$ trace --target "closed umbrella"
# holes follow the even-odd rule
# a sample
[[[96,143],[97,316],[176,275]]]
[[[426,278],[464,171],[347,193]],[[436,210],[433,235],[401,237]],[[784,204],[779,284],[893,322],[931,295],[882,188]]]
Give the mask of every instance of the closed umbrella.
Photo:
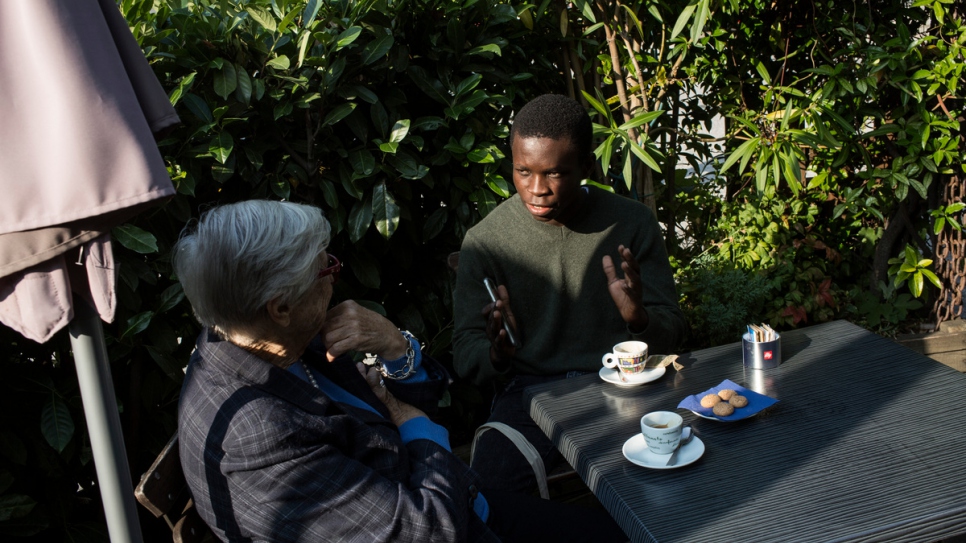
[[[175,193],[152,134],[179,121],[113,0],[1,0],[0,5],[0,195],[0,322],[41,343],[68,326],[97,475],[111,539],[115,541],[142,541],[101,323],[114,320],[115,276],[109,231],[145,208]]]

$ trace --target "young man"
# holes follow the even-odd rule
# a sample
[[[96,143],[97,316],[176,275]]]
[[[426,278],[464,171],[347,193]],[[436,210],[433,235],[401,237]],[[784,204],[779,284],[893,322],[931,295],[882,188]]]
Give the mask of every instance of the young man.
[[[593,165],[591,120],[584,109],[573,99],[557,95],[543,95],[531,101],[515,115],[510,135],[515,193],[468,232],[462,245],[455,297],[454,361],[457,373],[477,384],[500,381],[501,387],[494,400],[490,421],[504,422],[522,433],[541,455],[548,472],[561,460],[558,452],[529,416],[522,402],[522,389],[536,383],[599,370],[602,356],[618,342],[633,339],[647,342],[650,354],[669,354],[679,345],[688,327],[679,307],[671,270],[658,223],[648,207],[636,201],[581,184],[590,174]],[[485,432],[478,441],[473,466],[482,476],[484,487],[520,491],[532,490],[535,480],[531,468],[513,444],[497,431]],[[488,276],[497,286],[498,302],[492,303],[482,281]],[[506,320],[520,343],[515,347],[503,327]]]

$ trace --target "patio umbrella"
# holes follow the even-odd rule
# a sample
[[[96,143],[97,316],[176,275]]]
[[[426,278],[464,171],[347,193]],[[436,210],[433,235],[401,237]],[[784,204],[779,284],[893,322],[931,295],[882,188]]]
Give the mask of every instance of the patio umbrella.
[[[1,0],[0,5],[0,195],[0,321],[40,343],[68,325],[101,496],[112,542],[142,540],[100,319],[113,321],[115,276],[109,231],[141,210],[175,193],[152,134],[177,123],[178,118],[113,0]]]

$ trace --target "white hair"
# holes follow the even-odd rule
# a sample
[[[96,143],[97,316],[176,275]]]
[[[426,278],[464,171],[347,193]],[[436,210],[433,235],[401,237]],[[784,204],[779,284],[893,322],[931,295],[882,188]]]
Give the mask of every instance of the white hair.
[[[267,302],[277,298],[283,304],[293,304],[312,286],[322,265],[318,257],[326,248],[330,240],[330,226],[319,208],[295,203],[263,200],[252,200],[213,208],[203,213],[195,225],[186,227],[172,250],[172,264],[198,321],[226,336],[256,329],[262,325],[267,317]]]

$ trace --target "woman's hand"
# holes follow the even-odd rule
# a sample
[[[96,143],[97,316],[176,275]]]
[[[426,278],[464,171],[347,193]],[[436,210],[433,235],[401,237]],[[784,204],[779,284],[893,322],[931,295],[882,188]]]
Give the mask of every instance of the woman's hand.
[[[416,417],[428,417],[423,411],[411,405],[396,399],[388,390],[385,386],[382,376],[376,368],[372,367],[368,367],[361,363],[355,365],[377,397],[387,408],[390,414],[390,419],[398,428],[404,423]]]
[[[392,322],[375,312],[365,308],[354,301],[349,300],[339,304],[329,310],[321,333],[327,349],[327,357],[330,362],[346,352],[353,351],[376,354],[385,360],[395,360],[405,355],[410,342],[403,336]]]

